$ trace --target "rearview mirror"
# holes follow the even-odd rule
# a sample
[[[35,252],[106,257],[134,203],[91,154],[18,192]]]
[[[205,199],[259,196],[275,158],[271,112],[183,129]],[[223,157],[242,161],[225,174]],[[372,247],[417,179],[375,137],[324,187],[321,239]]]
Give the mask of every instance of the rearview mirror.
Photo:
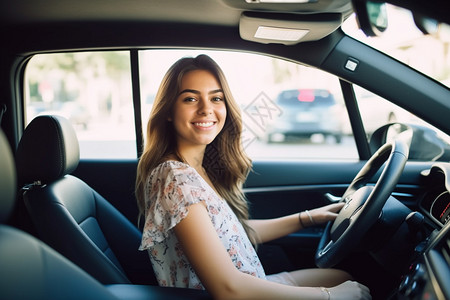
[[[357,19],[360,29],[368,36],[378,36],[382,34],[386,29],[388,25],[388,19],[386,5],[385,3],[376,1],[358,0],[353,0],[352,2],[354,10],[356,14]]]

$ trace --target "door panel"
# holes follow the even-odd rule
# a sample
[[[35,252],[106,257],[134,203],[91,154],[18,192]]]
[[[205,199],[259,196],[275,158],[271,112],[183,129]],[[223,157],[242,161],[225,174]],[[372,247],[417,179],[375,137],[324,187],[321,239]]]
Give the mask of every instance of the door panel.
[[[134,192],[137,164],[137,159],[131,159],[129,160],[82,160],[73,174],[83,180],[126,216],[133,224],[137,224],[138,210]]]
[[[269,161],[256,161],[245,185],[245,191],[249,202],[251,218],[272,218],[294,213],[328,204],[327,193],[337,196],[341,196],[349,183],[363,166],[363,162],[351,162],[341,161],[337,162],[311,161],[281,162]],[[79,166],[74,174],[84,180],[136,224],[138,212],[134,195],[134,185],[137,160],[109,161],[97,161],[89,160],[80,162]],[[288,270],[310,267],[314,267],[314,254],[324,226],[309,228],[263,245],[259,245],[258,253],[268,274]],[[417,208],[417,202],[422,192],[420,172],[430,168],[430,163],[408,162],[395,192],[394,196],[412,208]],[[374,177],[379,176],[380,172]]]

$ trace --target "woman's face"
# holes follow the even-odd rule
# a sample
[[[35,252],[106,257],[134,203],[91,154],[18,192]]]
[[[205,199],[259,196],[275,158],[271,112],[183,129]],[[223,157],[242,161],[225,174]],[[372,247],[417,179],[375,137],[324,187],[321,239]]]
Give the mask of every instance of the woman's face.
[[[173,122],[177,138],[178,147],[193,146],[205,146],[211,143],[224,127],[227,112],[225,103],[224,94],[220,85],[216,79],[209,71],[203,70],[195,70],[187,73],[183,76],[181,84],[173,110],[173,116],[168,120]]]

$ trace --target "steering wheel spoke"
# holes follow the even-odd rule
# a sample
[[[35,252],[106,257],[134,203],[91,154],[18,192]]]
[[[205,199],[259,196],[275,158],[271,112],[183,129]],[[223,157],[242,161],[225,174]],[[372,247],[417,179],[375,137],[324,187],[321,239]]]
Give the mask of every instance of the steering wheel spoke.
[[[322,249],[321,250],[319,254],[322,255],[324,255],[327,251],[328,253],[328,250],[332,248],[334,242],[332,241],[334,240],[330,240],[326,246]]]

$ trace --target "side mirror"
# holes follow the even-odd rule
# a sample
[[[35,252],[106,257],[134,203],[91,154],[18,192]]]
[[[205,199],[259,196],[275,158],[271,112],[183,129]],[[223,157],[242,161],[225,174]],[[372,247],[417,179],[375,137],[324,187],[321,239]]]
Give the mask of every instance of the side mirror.
[[[357,19],[360,29],[368,36],[378,36],[382,34],[386,29],[388,25],[388,19],[386,5],[385,3],[377,1],[359,0],[352,0],[353,7],[356,14]]]
[[[450,145],[438,136],[436,132],[431,128],[415,124],[391,123],[383,126],[374,131],[369,142],[370,151],[373,153],[380,147],[393,139],[402,139],[409,145],[409,160],[424,161],[432,161],[443,160],[448,161],[450,156]]]

